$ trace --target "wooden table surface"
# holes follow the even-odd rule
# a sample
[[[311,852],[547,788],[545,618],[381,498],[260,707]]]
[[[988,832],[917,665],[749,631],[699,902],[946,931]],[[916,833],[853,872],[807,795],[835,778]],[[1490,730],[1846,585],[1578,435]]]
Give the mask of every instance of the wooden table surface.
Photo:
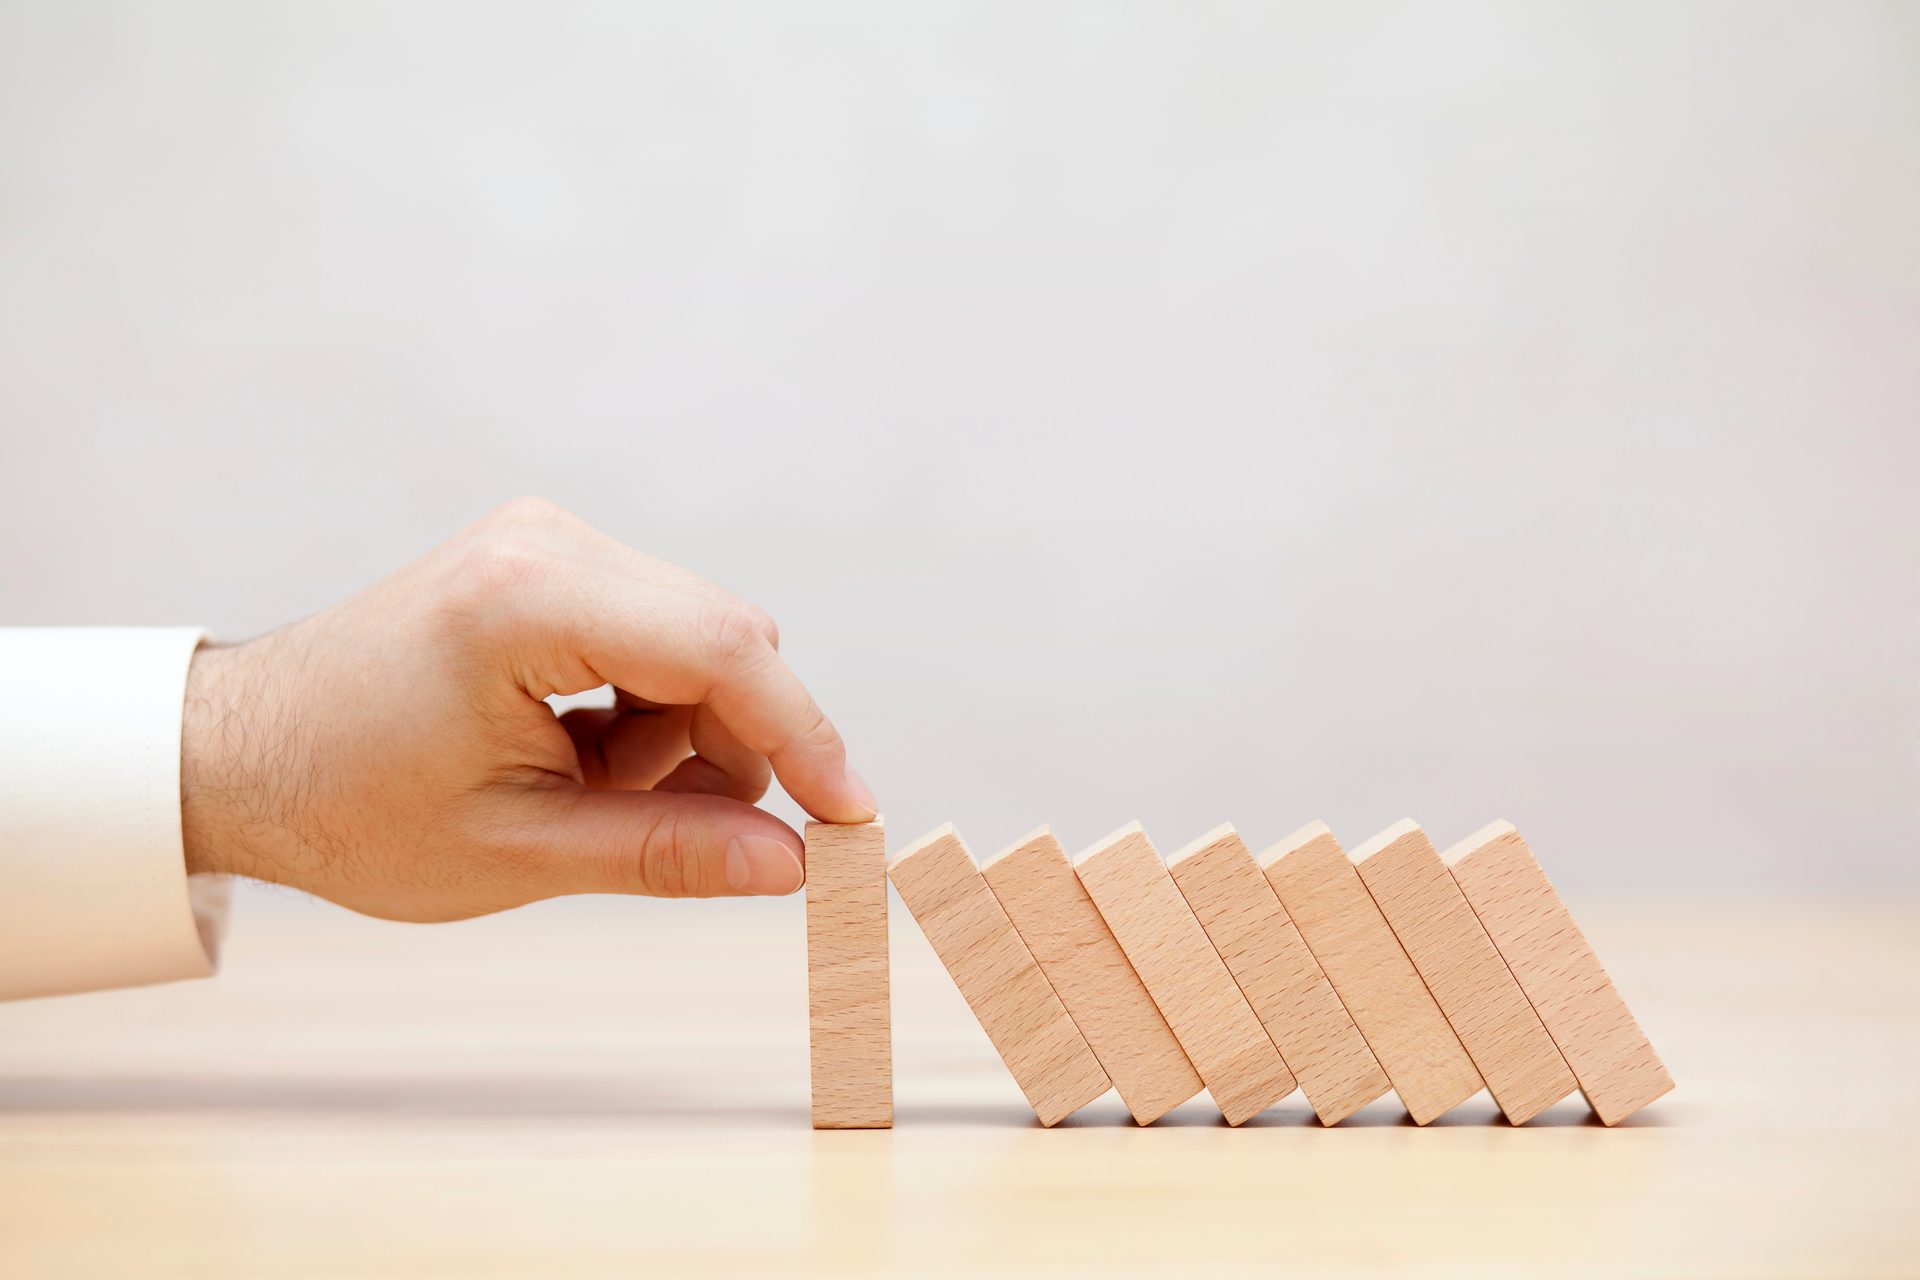
[[[1572,1100],[1524,1130],[1506,1127],[1484,1093],[1430,1129],[1414,1129],[1389,1097],[1333,1131],[1318,1128],[1298,1093],[1242,1130],[1225,1129],[1203,1095],[1148,1131],[1133,1128],[1111,1093],[1058,1130],[1041,1130],[909,918],[894,906],[896,1129],[816,1134],[808,1126],[803,931],[799,902],[663,903],[606,899],[549,904],[487,920],[431,928],[377,923],[296,898],[241,903],[222,976],[210,982],[0,1006],[0,1276],[383,1275],[979,1274],[990,1263],[1011,1274],[1910,1276],[1920,1273],[1919,907],[1758,904],[1611,912],[1576,899],[1573,906],[1680,1083],[1677,1091],[1617,1131],[1602,1129]]]

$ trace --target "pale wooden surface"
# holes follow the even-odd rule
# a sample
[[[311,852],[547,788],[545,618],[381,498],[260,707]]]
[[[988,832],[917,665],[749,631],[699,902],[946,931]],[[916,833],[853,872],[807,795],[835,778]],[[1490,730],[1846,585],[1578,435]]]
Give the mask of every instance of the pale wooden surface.
[[[1137,1122],[1148,1124],[1201,1091],[1204,1085],[1072,868],[1062,846],[1049,828],[1041,827],[985,862],[982,873],[1078,1026]]]
[[[1109,1090],[1110,1080],[981,874],[969,850],[952,824],[946,824],[897,853],[888,863],[888,875],[900,897],[945,966],[1043,1125],[1054,1125]]]
[[[1396,824],[1349,852],[1361,878],[1509,1121],[1521,1125],[1577,1090],[1576,1082],[1562,1055],[1423,829],[1409,821]]]
[[[1323,1123],[1334,1124],[1389,1091],[1389,1081],[1237,831],[1229,823],[1210,832],[1168,857],[1170,873]]]
[[[1137,822],[1126,825],[1074,859],[1074,869],[1203,1080],[1211,1098],[1230,1125],[1242,1124],[1294,1091],[1297,1083],[1174,883],[1158,853]]]
[[[1335,838],[1324,824],[1313,822],[1261,853],[1259,864],[1389,1078],[1401,1102],[1418,1125],[1431,1122],[1483,1089],[1482,1079]]]
[[[807,822],[805,829],[808,877],[804,891],[808,943],[810,1071],[815,1128],[886,1128],[892,1121],[890,1002],[888,963],[888,902],[884,824],[876,822],[846,825]]]
[[[293,898],[239,904],[224,973],[213,981],[0,1006],[0,1276],[221,1277],[873,1274],[973,1276],[998,1263],[1014,1274],[1384,1276],[1907,1277],[1920,1253],[1920,1092],[1912,1065],[1920,1060],[1920,907],[1683,901],[1611,906],[1573,895],[1580,922],[1679,1080],[1678,1089],[1617,1129],[1602,1129],[1573,1098],[1521,1130],[1507,1127],[1484,1094],[1425,1130],[1410,1126],[1391,1097],[1326,1130],[1299,1094],[1237,1130],[1200,1097],[1143,1131],[1111,1095],[1054,1129],[1041,1129],[915,925],[893,908],[898,1127],[817,1133],[809,1128],[804,924],[800,901],[702,903],[591,899],[443,927],[385,924]]]
[[[1520,834],[1508,823],[1496,822],[1449,848],[1443,859],[1561,1050],[1589,1102],[1605,1123],[1616,1124],[1674,1088],[1674,1081],[1573,916]]]

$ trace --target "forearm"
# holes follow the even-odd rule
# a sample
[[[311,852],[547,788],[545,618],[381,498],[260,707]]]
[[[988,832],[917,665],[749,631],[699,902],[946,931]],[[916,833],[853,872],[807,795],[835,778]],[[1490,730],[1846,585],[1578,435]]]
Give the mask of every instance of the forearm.
[[[205,645],[195,653],[186,680],[181,741],[182,832],[185,864],[190,873],[227,873],[267,880],[282,880],[295,871],[289,850],[299,848],[304,838],[292,818],[300,789],[313,787],[312,725],[302,725],[295,700],[288,696],[300,658],[298,645],[281,632],[237,646]]]

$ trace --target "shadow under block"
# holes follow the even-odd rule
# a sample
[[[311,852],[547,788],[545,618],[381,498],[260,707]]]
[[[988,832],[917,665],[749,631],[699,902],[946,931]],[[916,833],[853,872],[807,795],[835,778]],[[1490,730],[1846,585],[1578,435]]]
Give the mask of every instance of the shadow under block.
[[[1240,1125],[1293,1091],[1295,1082],[1280,1055],[1138,823],[1133,822],[1081,855],[1074,865],[1077,874],[1230,1125]]]
[[[1489,825],[1448,850],[1441,857],[1563,1055],[1588,1102],[1603,1123],[1612,1126],[1672,1089],[1675,1083],[1607,975],[1598,958],[1519,833],[1507,822]]]
[[[1349,854],[1367,888],[1511,1124],[1523,1124],[1576,1090],[1576,1082],[1559,1050],[1424,831],[1409,820],[1390,827]]]
[[[1342,849],[1323,823],[1311,824],[1267,851],[1259,859],[1269,881],[1360,1030],[1416,1124],[1427,1124],[1483,1088],[1481,1077]]]
[[[1035,958],[1137,1123],[1146,1126],[1206,1087],[1080,881],[1059,841],[1044,827],[989,860],[981,869],[985,880]]]
[[[1290,1069],[1323,1124],[1332,1125],[1389,1091],[1391,1084],[1245,844],[1231,825],[1223,825],[1173,855],[1167,862],[1173,879]]]
[[[1044,1125],[1051,1126],[1109,1090],[1109,1078],[986,882],[954,827],[947,823],[891,859],[886,872]]]
[[[810,1054],[813,1125],[816,1129],[892,1127],[892,1091],[885,842],[883,825],[876,822],[844,825],[808,822],[805,831]]]

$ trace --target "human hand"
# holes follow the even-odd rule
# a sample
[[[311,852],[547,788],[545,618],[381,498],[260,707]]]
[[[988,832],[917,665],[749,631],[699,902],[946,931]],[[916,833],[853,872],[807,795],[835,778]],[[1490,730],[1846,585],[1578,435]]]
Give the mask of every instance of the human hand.
[[[802,808],[821,820],[858,823],[876,816],[873,795],[847,764],[843,741],[779,654],[777,628],[766,614],[691,573],[628,548],[546,501],[519,499],[357,597],[241,646],[202,648],[189,669],[182,754],[183,827],[189,871],[234,873],[293,886],[373,916],[418,921],[462,919],[561,894],[593,892],[678,896],[791,893],[803,882],[803,843],[789,826],[753,806],[774,774]],[[606,685],[617,688],[617,707],[554,713],[542,698]]]

